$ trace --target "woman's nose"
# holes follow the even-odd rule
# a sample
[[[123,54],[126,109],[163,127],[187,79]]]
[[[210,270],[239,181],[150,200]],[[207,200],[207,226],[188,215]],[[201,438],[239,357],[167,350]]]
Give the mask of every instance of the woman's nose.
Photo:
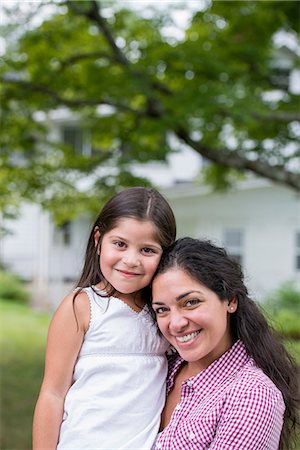
[[[172,331],[176,333],[180,332],[184,330],[188,324],[188,320],[183,313],[179,311],[176,311],[171,313],[169,326],[171,330]]]

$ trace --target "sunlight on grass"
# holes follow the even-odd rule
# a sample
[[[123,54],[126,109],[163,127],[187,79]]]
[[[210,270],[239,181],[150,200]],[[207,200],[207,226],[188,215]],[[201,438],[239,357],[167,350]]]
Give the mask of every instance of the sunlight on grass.
[[[50,319],[50,315],[32,312],[26,305],[5,301],[0,301],[1,327],[0,343],[1,353],[1,366],[2,406],[1,423],[2,427],[1,440],[1,450],[26,450],[31,448],[31,429],[33,412],[41,382],[44,368],[44,356],[47,330]]]
[[[18,303],[0,300],[1,328],[0,340],[1,362],[2,413],[1,420],[2,429],[0,446],[1,450],[29,450],[31,446],[31,432],[33,412],[42,379],[44,367],[44,357],[47,331],[50,320],[50,315],[34,312],[25,305]],[[300,365],[300,341],[288,341],[286,345]]]

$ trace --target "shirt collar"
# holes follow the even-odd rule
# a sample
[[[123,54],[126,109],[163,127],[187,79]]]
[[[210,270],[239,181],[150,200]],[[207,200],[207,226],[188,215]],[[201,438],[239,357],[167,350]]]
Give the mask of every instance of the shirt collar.
[[[227,379],[235,375],[245,364],[250,358],[242,341],[238,340],[232,347],[219,358],[216,360],[204,370],[198,374],[186,380],[183,384],[187,383],[191,387],[199,394],[208,394],[214,390],[219,385]],[[170,391],[174,384],[176,374],[180,368],[184,363],[184,361],[179,355],[170,368],[167,388],[167,392]]]

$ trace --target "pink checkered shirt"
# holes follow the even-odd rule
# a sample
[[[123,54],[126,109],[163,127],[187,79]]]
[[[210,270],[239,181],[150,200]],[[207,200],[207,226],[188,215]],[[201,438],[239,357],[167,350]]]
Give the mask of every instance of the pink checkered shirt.
[[[154,449],[159,450],[200,450],[204,449],[219,450],[277,450],[281,432],[285,407],[281,393],[267,376],[256,365],[252,358],[247,355],[245,347],[241,341],[237,341],[228,351],[210,365],[207,369],[182,383],[181,400],[175,408],[168,426],[159,434]],[[172,389],[175,376],[184,361],[176,355],[170,359],[169,375],[167,386],[167,393]]]

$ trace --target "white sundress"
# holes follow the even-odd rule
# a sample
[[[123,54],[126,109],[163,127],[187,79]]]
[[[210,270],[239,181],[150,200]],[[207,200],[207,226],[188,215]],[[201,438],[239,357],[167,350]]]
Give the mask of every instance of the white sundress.
[[[150,450],[156,438],[159,429],[161,412],[165,401],[165,384],[167,372],[167,362],[165,353],[169,346],[166,340],[160,336],[146,305],[140,313],[136,312],[120,299],[113,297],[101,297],[90,288],[83,289],[89,298],[91,313],[90,325],[86,335],[74,369],[73,383],[65,398],[64,413],[57,449],[116,450]]]

